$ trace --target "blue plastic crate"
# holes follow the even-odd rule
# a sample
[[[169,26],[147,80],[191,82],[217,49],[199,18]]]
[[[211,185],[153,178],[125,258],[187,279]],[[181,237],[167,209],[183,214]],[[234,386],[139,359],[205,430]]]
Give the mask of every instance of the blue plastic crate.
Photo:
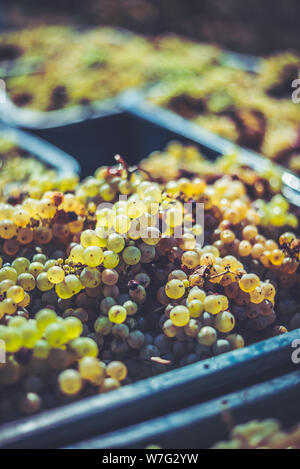
[[[193,406],[164,416],[97,437],[70,445],[64,449],[100,449],[143,448],[154,444],[166,449],[202,449],[209,448],[218,442],[229,438],[231,426],[244,423],[254,419],[261,420],[270,418],[279,420],[286,429],[290,428],[300,422],[300,409],[298,405],[300,386],[300,370],[290,374],[267,381],[198,405]]]

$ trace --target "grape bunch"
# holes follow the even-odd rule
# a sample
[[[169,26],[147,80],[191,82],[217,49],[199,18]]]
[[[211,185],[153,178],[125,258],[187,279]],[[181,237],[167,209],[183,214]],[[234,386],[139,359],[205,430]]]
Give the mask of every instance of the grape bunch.
[[[288,432],[284,431],[278,421],[273,419],[266,419],[268,420],[260,421],[254,420],[247,423],[235,426],[230,434],[231,440],[217,443],[212,449],[292,449],[299,449],[300,445],[300,428],[298,423],[296,428]]]
[[[0,207],[0,338],[6,349],[6,363],[0,363],[1,421],[6,421],[99,393],[107,392],[123,385],[235,349],[270,336],[284,333],[300,321],[297,315],[300,241],[292,230],[296,225],[297,218],[282,196],[268,188],[266,194],[272,207],[267,225],[262,208],[257,202],[252,185],[245,182],[240,172],[246,169],[236,162],[234,171],[225,171],[226,157],[215,163],[216,172],[212,175],[213,163],[204,163],[195,148],[172,143],[160,154],[152,155],[138,166],[131,167],[117,154],[115,166],[99,168],[94,175],[78,183],[75,176],[41,178],[38,182],[28,182],[21,198],[12,200],[4,197]],[[169,167],[164,166],[165,159],[178,162],[171,168],[178,173],[170,178]],[[183,167],[184,155],[190,155],[193,165]],[[203,222],[198,218],[197,203],[201,206]],[[278,223],[274,215],[285,212]],[[278,232],[277,240],[270,234]]]

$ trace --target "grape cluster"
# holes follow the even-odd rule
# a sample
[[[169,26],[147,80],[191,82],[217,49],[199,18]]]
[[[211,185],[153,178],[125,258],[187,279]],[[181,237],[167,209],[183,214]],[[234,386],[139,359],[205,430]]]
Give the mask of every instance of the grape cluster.
[[[7,90],[13,102],[18,106],[35,110],[48,111],[65,108],[74,105],[93,105],[93,101],[114,97],[123,90],[174,76],[199,73],[218,59],[220,52],[217,47],[207,44],[198,44],[186,39],[175,36],[155,38],[151,40],[135,34],[111,28],[82,29],[59,26],[47,26],[26,29],[13,33],[2,34],[0,40],[0,61],[14,54],[15,66],[18,72],[7,78],[6,83]],[[23,68],[25,63],[25,70],[32,68],[33,72],[22,74],[22,64]]]
[[[212,174],[213,163],[204,163],[195,148],[172,143],[160,154],[152,155],[139,166],[131,167],[118,155],[115,166],[99,168],[94,174],[78,184],[75,177],[41,179],[38,183],[28,184],[21,200],[2,200],[0,210],[0,338],[6,346],[7,362],[0,365],[1,415],[3,421],[49,408],[83,397],[112,390],[122,385],[232,350],[269,336],[284,333],[300,321],[297,314],[300,240],[290,231],[294,224],[287,230],[286,223],[294,216],[283,197],[268,186],[266,193],[274,210],[269,212],[268,224],[251,185],[245,181],[245,168],[236,162],[234,171],[226,171],[229,156],[215,163],[216,172]],[[171,177],[165,160],[174,162],[171,169],[177,173]],[[197,204],[201,204],[204,223],[197,216]],[[277,242],[270,234],[270,230],[280,235]],[[279,224],[275,216],[284,213]]]
[[[206,69],[201,75],[179,75],[154,86],[148,95],[148,99],[153,103],[166,107],[201,126],[230,140],[259,152],[271,159],[279,162],[296,172],[299,172],[299,108],[291,99],[291,84],[298,76],[300,60],[299,56],[288,53],[282,53],[261,60],[257,74],[225,67],[219,63]]]
[[[212,449],[291,449],[299,449],[300,445],[300,429],[299,425],[294,429],[289,432],[282,430],[279,421],[272,419],[267,419],[269,420],[259,421],[254,420],[244,424],[235,426],[230,435],[231,440],[217,443]]]

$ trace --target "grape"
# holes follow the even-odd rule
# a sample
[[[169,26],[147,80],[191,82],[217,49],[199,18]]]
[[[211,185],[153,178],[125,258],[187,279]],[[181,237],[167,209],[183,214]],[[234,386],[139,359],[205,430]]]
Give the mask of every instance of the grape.
[[[79,337],[71,342],[70,344],[75,353],[78,358],[82,358],[87,356],[92,357],[97,357],[98,355],[98,347],[95,341],[87,337]]]
[[[59,387],[62,393],[69,395],[74,395],[78,394],[81,390],[82,386],[82,382],[80,374],[75,370],[70,369],[64,371],[59,375],[58,380]]]
[[[94,326],[94,328],[97,333],[103,335],[109,335],[112,329],[112,324],[108,317],[102,316],[101,316],[95,321]]]
[[[10,280],[14,282],[14,284],[17,280],[18,275],[16,270],[13,268],[9,266],[3,266],[0,270],[0,282],[2,282],[4,280]]]
[[[69,340],[71,340],[75,339],[80,336],[83,330],[83,327],[81,322],[78,318],[70,316],[65,319],[64,324],[66,328],[68,341]]]
[[[127,315],[127,313],[126,309],[122,306],[118,305],[115,305],[111,307],[108,313],[109,320],[113,323],[119,324],[123,323],[126,319]]]
[[[50,352],[50,347],[47,341],[43,339],[39,339],[35,344],[33,350],[33,356],[42,359],[44,359],[48,357]]]
[[[19,285],[27,292],[34,290],[34,289],[36,285],[36,281],[33,275],[29,273],[21,273],[19,276],[18,274],[17,283]]]
[[[107,365],[106,370],[107,375],[114,379],[117,379],[118,381],[122,381],[126,378],[127,374],[127,369],[123,362],[117,361],[112,361]]]
[[[165,288],[165,292],[168,297],[172,299],[178,299],[182,297],[184,295],[185,291],[185,287],[183,282],[174,278],[167,283]]]
[[[47,277],[50,282],[54,284],[60,283],[63,282],[63,281],[65,277],[65,273],[63,269],[61,267],[57,266],[51,266],[47,271]]]
[[[41,407],[41,400],[38,394],[30,392],[29,392],[22,398],[19,405],[22,412],[26,414],[31,414],[35,413],[39,411]]]
[[[143,333],[141,331],[135,330],[129,334],[127,341],[129,346],[134,349],[139,349],[144,346],[145,341],[145,337]]]
[[[21,332],[19,331],[17,327],[6,327],[4,332],[5,333],[1,334],[1,339],[4,340],[5,344],[5,348],[6,352],[16,352],[20,349],[23,344],[23,336]]]
[[[38,327],[37,329],[36,321],[32,320],[30,320],[21,326],[22,339],[24,348],[25,347],[31,349],[35,346],[36,342],[41,338],[40,333]]]
[[[42,263],[38,262],[32,262],[28,268],[28,272],[36,278],[38,277],[38,275],[44,271],[44,266]]]
[[[0,237],[4,239],[10,239],[14,237],[16,235],[17,231],[17,227],[15,223],[12,222],[14,221],[8,220],[3,220],[1,221],[0,222]]]
[[[126,310],[128,316],[132,316],[136,314],[138,310],[138,306],[134,301],[128,300],[123,305],[123,306]]]
[[[213,345],[217,340],[217,334],[216,330],[212,327],[208,326],[203,326],[200,330],[197,337],[198,342],[202,345],[209,346]]]
[[[239,283],[240,288],[245,292],[252,292],[257,287],[260,285],[260,281],[259,277],[255,274],[244,274],[240,280]]]
[[[94,288],[101,284],[101,274],[98,269],[87,267],[82,270],[82,271],[80,275],[80,280],[83,286],[90,288]]]
[[[184,306],[176,306],[171,310],[170,314],[170,318],[172,322],[175,326],[181,327],[187,325],[190,319],[190,314],[189,309]]]
[[[64,344],[68,341],[68,334],[66,326],[63,323],[51,322],[45,329],[44,335],[49,345],[50,346],[56,348],[54,347],[59,347]]]
[[[105,251],[104,254],[103,262],[103,266],[107,269],[113,269],[118,266],[119,262],[119,258],[118,254],[113,251]]]
[[[84,264],[84,247],[79,244],[76,244],[72,249],[70,253],[70,258],[74,263],[75,264]]]
[[[30,263],[29,259],[23,257],[19,257],[15,259],[14,260],[11,265],[16,271],[18,275],[27,272],[30,265]]]
[[[47,273],[45,272],[41,272],[36,278],[36,282],[37,288],[41,291],[49,291],[52,287],[53,289],[53,284],[48,280]]]
[[[193,318],[197,318],[201,316],[204,310],[204,306],[202,302],[199,300],[196,299],[189,302],[188,303],[188,309],[191,317]]]
[[[87,266],[92,267],[96,267],[100,265],[102,263],[103,259],[103,252],[101,248],[97,246],[90,246],[85,249],[83,254],[84,262]]]
[[[102,273],[102,282],[106,285],[112,286],[116,284],[117,284],[119,276],[117,271],[113,269],[104,269]]]
[[[6,279],[8,280],[2,280],[0,283],[0,294],[2,295],[7,292],[10,287],[15,285],[15,284],[12,280]]]
[[[125,248],[123,252],[122,253],[122,257],[125,263],[129,265],[134,265],[138,264],[141,258],[141,251],[137,248],[134,246],[128,246],[130,247]]]
[[[99,383],[99,381],[102,377],[104,380],[105,369],[104,364],[94,357],[88,356],[86,356],[79,361],[79,372],[82,378],[87,380],[91,382],[92,383]]]
[[[215,327],[219,332],[226,333],[230,332],[234,327],[235,325],[235,319],[233,315],[233,314],[228,311],[224,311],[220,313],[215,317],[215,324],[214,322]]]
[[[17,308],[17,305],[13,299],[9,298],[8,298],[0,302],[0,318],[2,318],[5,314],[10,315],[15,313]]]
[[[101,392],[106,393],[104,392],[109,392],[120,387],[120,384],[118,380],[111,378],[105,378],[103,382],[100,387]]]
[[[222,299],[220,295],[208,295],[205,299],[203,305],[204,303],[204,308],[207,312],[215,315],[219,313],[222,309],[223,304],[222,303]]]
[[[15,303],[20,303],[24,298],[24,291],[22,287],[20,286],[12,286],[7,290],[6,295],[8,299],[12,299]]]
[[[116,253],[120,253],[124,248],[125,246],[125,242],[124,237],[116,233],[113,233],[108,236],[107,244],[107,248],[112,251]]]

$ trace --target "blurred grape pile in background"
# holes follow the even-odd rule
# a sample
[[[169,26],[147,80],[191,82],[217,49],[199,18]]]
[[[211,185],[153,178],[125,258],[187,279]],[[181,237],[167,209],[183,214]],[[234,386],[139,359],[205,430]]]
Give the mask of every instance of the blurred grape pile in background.
[[[194,39],[217,42],[227,48],[251,54],[266,54],[285,49],[300,49],[300,37],[298,18],[299,1],[295,0],[260,0],[228,0],[224,1],[214,0],[146,0],[85,0],[84,4],[78,0],[54,0],[50,2],[43,0],[6,0],[4,2],[8,18],[12,23],[21,26],[26,26],[43,22],[49,23],[121,26],[148,35],[173,32],[185,35]]]

